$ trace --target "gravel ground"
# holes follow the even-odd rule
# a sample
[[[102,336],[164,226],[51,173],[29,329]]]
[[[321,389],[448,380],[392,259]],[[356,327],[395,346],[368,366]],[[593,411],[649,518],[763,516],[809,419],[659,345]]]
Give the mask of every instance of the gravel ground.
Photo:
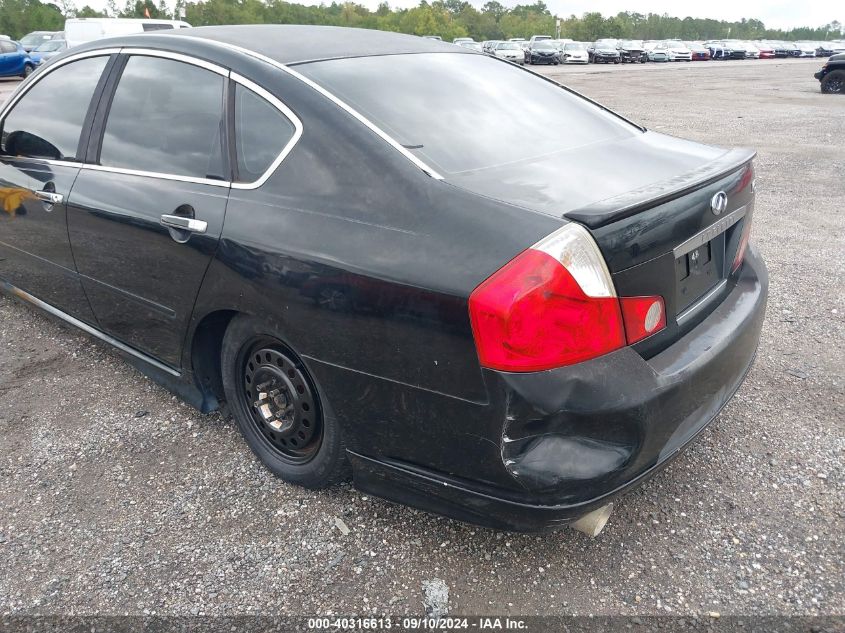
[[[216,414],[202,416],[135,371],[108,348],[5,298],[0,298],[0,613],[90,614],[422,614],[424,608],[466,614],[842,614],[845,610],[843,539],[845,532],[843,398],[845,195],[845,97],[821,95],[812,75],[819,61],[787,60],[617,67],[549,68],[541,71],[653,129],[710,143],[756,147],[759,189],[753,238],[770,266],[771,296],[758,359],[742,389],[700,440],[661,474],[620,500],[606,529],[595,541],[571,530],[544,535],[515,535],[476,528],[364,496],[347,485],[323,492],[309,492],[274,479],[249,452],[233,425]],[[2,99],[14,82],[1,82]]]

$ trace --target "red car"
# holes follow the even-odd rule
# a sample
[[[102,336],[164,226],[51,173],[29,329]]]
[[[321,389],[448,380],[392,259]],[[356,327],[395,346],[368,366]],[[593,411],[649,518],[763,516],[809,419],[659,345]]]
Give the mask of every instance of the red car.
[[[709,60],[711,56],[709,49],[700,44],[696,44],[691,42],[687,42],[686,45],[691,52],[692,57],[691,58],[692,61],[705,61]]]
[[[775,58],[775,51],[772,47],[765,45],[756,45],[759,50],[759,59],[771,59]]]

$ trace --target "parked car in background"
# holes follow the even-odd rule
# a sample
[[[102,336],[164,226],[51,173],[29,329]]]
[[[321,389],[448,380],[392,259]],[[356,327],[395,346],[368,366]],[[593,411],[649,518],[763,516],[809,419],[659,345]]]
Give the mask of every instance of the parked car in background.
[[[550,40],[554,39],[551,36],[547,35],[532,35],[529,41],[529,43],[533,43],[541,41]]]
[[[647,60],[651,62],[668,62],[669,60],[668,50],[665,44],[660,42],[654,42],[645,44],[647,57]]]
[[[558,56],[560,60],[564,45],[573,41],[573,40],[569,39],[552,39],[548,41],[554,44],[558,51]]]
[[[481,47],[482,51],[486,54],[493,55],[493,50],[495,46],[498,42],[498,40],[486,40],[481,42]]]
[[[745,51],[746,57],[748,59],[760,59],[760,51],[758,47],[754,44],[750,42],[746,41],[741,43],[742,46]]]
[[[189,23],[179,20],[138,19],[118,18],[68,18],[65,23],[65,39],[69,48],[88,42],[115,36],[133,34],[163,30],[169,30],[191,27]]]
[[[665,42],[665,48],[669,61],[692,61],[692,54],[689,48],[683,42],[671,40]]]
[[[768,43],[764,42],[754,42],[754,44],[758,50],[760,59],[772,59],[776,57],[775,47]]]
[[[814,76],[821,83],[821,92],[827,94],[845,94],[845,53],[840,53],[830,57],[825,64]]]
[[[650,478],[696,440],[728,402],[752,367],[765,314],[768,284],[765,263],[749,240],[755,204],[754,151],[710,146],[647,130],[542,77],[447,43],[383,31],[310,26],[246,25],[197,28],[189,38],[150,34],[89,43],[55,60],[21,84],[0,110],[0,205],[16,212],[0,214],[0,290],[98,338],[203,412],[224,408],[267,471],[292,484],[319,489],[350,478],[362,492],[502,530],[557,529],[595,510],[606,516],[615,497]],[[270,488],[250,464],[235,476]],[[707,438],[710,452],[734,440],[717,432]],[[115,407],[135,411],[125,393],[114,392]],[[239,458],[227,445],[217,452],[226,465]],[[286,503],[267,493],[267,514]]]
[[[787,45],[786,42],[780,41],[774,43],[775,57],[778,58],[787,58],[791,56],[791,52],[793,49],[793,47]]]
[[[617,49],[620,55],[620,61],[624,63],[644,63],[647,59],[643,52],[645,53],[642,40],[618,40]]]
[[[68,48],[65,40],[52,39],[42,43],[29,54],[37,66],[42,63],[62,53]]]
[[[799,52],[799,57],[807,58],[812,57],[816,57],[817,44],[814,42],[800,41],[802,42],[796,42],[795,44]]]
[[[526,51],[526,56],[525,61],[529,64],[539,64],[556,65],[560,63],[559,52],[556,45],[550,41],[541,39],[530,42]]]
[[[34,31],[29,33],[21,38],[20,43],[26,52],[30,52],[44,42],[49,40],[57,33],[53,31]]]
[[[509,42],[498,42],[494,47],[492,53],[495,57],[501,58],[521,65],[525,63],[525,54],[518,42]]]
[[[0,40],[0,77],[13,77],[17,76],[25,78],[29,76],[35,69],[37,65],[30,55],[21,44],[12,40]]]
[[[619,64],[621,60],[619,52],[616,47],[616,40],[600,40],[595,42],[589,50],[591,63],[610,63]]]
[[[463,42],[474,42],[474,39],[470,37],[458,37],[453,39],[453,44],[459,44]]]
[[[587,44],[580,42],[569,42],[564,45],[560,55],[561,62],[565,64],[585,64],[589,63],[589,55],[587,51]]]
[[[784,46],[785,46],[789,57],[799,58],[802,56],[802,52],[797,43],[795,42],[784,42]]]
[[[710,60],[710,50],[702,44],[697,42],[685,42],[686,47],[690,50],[692,61],[703,61]]]
[[[463,41],[458,43],[458,46],[477,52],[483,52],[482,45],[481,43],[473,41]]]
[[[711,58],[720,60],[741,59],[745,59],[746,54],[744,47],[735,42],[729,41],[709,41],[704,44],[708,47],[711,53]]]

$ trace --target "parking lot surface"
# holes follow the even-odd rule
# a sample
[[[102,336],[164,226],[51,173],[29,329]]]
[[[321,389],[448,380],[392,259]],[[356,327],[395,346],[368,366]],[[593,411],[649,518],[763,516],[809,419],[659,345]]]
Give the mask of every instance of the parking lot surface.
[[[231,421],[198,413],[138,373],[103,345],[6,298],[0,298],[0,613],[101,614],[423,614],[424,586],[452,614],[842,614],[845,608],[842,536],[845,532],[845,397],[843,387],[845,292],[842,258],[845,248],[845,98],[821,94],[813,75],[821,60],[758,61],[622,66],[551,67],[538,70],[654,130],[713,144],[756,147],[758,191],[752,238],[768,262],[772,291],[758,358],[742,389],[698,442],[663,472],[618,502],[606,530],[595,541],[571,530],[542,535],[518,535],[476,528],[362,495],[347,485],[319,492],[305,490],[274,479],[249,451]],[[15,82],[0,82],[0,98],[5,98]]]

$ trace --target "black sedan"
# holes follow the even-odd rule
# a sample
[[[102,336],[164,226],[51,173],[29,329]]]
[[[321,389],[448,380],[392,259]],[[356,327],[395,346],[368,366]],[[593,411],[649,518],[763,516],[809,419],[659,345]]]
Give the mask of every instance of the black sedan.
[[[554,43],[546,40],[539,40],[530,44],[526,50],[526,63],[531,64],[539,64],[556,65],[560,63],[560,51]]]
[[[351,476],[362,491],[478,524],[516,530],[546,529],[605,515],[610,500],[667,464],[711,422],[744,380],[757,348],[767,295],[767,269],[748,241],[754,205],[753,151],[711,147],[651,132],[544,78],[512,64],[437,41],[377,31],[303,26],[228,26],[130,36],[81,45],[50,61],[17,90],[0,113],[0,288],[116,347],[135,365],[204,412],[225,408],[265,466],[284,480],[309,487],[328,486]]]
[[[620,52],[612,43],[606,42],[596,42],[590,51],[590,61],[594,63],[612,63],[619,64],[622,60]]]
[[[645,63],[647,60],[647,55],[644,49],[643,42],[635,40],[621,40],[617,47],[620,57],[621,63]]]

